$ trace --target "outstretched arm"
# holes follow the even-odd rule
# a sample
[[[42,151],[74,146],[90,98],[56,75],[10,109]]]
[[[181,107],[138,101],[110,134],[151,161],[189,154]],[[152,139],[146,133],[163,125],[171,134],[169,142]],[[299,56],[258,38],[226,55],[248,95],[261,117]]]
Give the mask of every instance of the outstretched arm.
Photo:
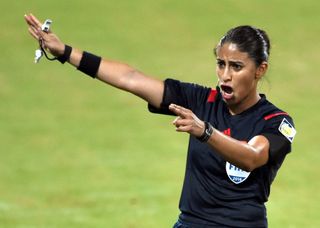
[[[115,61],[104,59],[101,60],[96,76],[95,77],[104,82],[110,85],[137,95],[151,104],[156,107],[160,107],[163,95],[164,87],[163,81],[151,77],[126,64]],[[57,35],[50,31],[48,33],[41,30],[42,23],[34,16],[31,14],[29,15],[25,15],[25,19],[29,27],[29,32],[37,41],[42,40],[43,47],[56,57],[63,55],[65,48],[65,44],[61,42]],[[79,67],[83,55],[83,51],[73,48],[70,56],[68,62],[75,67]]]
[[[267,138],[261,135],[255,136],[247,143],[237,140],[225,135],[217,130],[213,128],[213,132],[206,142],[227,161],[240,168],[246,171],[251,171],[267,163],[269,156],[269,142]],[[200,137],[204,133],[205,129],[205,123],[198,118],[192,111],[183,107],[173,104],[171,104],[168,108],[178,116],[173,122],[178,132],[186,132],[196,137]]]

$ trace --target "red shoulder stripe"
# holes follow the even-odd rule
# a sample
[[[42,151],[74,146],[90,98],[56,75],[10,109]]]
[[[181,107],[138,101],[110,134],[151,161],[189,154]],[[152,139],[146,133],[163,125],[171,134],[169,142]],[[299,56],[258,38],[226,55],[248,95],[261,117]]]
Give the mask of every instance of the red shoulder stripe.
[[[284,115],[288,116],[288,113],[284,112],[278,112],[280,113],[276,113],[268,115],[264,117],[264,120],[268,120],[272,118],[280,115]]]
[[[207,102],[210,103],[215,102],[216,97],[217,93],[217,90],[212,89],[210,92],[209,96],[208,97]]]

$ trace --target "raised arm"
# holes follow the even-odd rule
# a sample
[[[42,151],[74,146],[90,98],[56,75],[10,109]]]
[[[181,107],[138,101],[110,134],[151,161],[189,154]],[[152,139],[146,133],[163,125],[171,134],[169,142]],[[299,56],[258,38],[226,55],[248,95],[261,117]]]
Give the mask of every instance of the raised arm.
[[[163,95],[164,88],[164,84],[161,80],[148,76],[127,64],[102,58],[95,77],[104,82],[119,89],[127,91],[140,97],[156,107],[160,107]],[[65,50],[65,44],[61,42],[57,35],[50,31],[47,33],[42,31],[41,28],[42,23],[34,16],[32,14],[28,15],[25,15],[25,19],[29,27],[29,32],[37,41],[42,40],[43,47],[56,57],[64,55]],[[72,65],[78,68],[84,52],[73,47],[71,53],[67,61]]]

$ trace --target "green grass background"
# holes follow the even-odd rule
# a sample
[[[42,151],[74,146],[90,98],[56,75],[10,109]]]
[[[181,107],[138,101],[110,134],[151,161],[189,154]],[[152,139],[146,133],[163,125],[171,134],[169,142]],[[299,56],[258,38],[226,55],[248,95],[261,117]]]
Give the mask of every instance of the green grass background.
[[[214,86],[216,81],[213,48],[223,34],[231,27],[242,24],[251,24],[267,30],[272,40],[270,69],[261,85],[261,91],[267,94],[271,101],[291,114],[294,118],[298,133],[293,146],[293,151],[287,158],[275,180],[267,207],[270,227],[320,227],[319,166],[320,159],[319,122],[319,68],[320,2],[315,0],[295,1],[261,1],[257,0],[231,1],[202,0],[198,1],[142,0],[92,1],[76,0],[61,1],[18,0],[14,1],[1,1],[0,42],[1,57],[0,62],[0,227],[171,227],[178,215],[178,203],[183,180],[188,136],[176,133],[171,124],[172,118],[148,113],[146,103],[129,94],[115,89],[82,75],[70,66],[42,59],[40,64],[33,64],[33,55],[37,44],[28,34],[23,15],[32,12],[43,20],[50,17],[53,21],[52,28],[64,42],[109,58],[123,61],[161,79],[168,77]]]

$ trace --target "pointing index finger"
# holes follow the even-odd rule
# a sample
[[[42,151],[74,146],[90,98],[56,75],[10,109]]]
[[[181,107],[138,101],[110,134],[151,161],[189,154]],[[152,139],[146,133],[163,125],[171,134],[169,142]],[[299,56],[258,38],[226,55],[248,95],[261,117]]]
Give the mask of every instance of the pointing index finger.
[[[186,118],[187,116],[187,111],[189,110],[184,108],[184,107],[174,104],[170,104],[169,106],[169,110],[176,114],[176,115],[181,117],[182,118]]]

